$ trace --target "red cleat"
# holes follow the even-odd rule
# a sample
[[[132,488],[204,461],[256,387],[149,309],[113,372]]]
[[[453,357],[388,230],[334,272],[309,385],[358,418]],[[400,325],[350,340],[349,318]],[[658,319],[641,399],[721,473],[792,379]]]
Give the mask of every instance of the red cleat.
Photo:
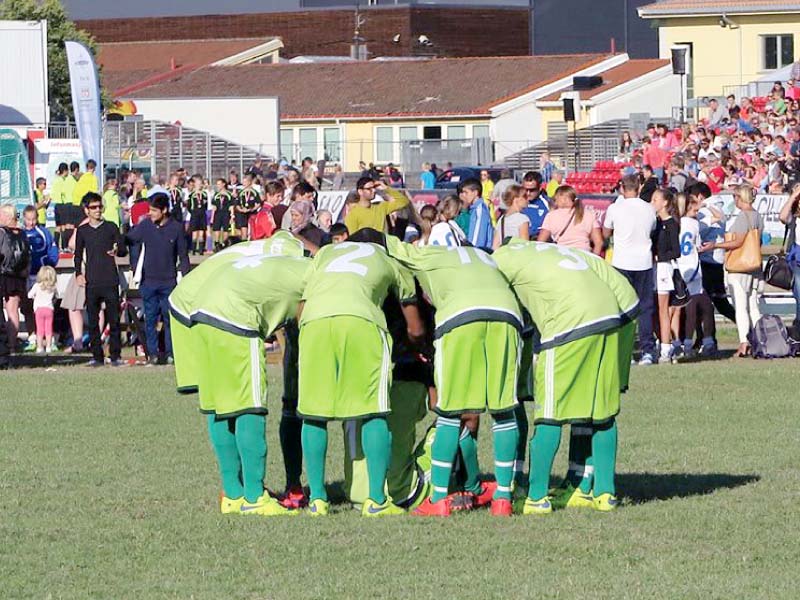
[[[493,516],[505,516],[509,517],[513,515],[513,510],[511,501],[507,499],[502,498],[500,499],[496,499],[491,502],[491,506],[490,511]]]
[[[417,507],[411,514],[415,516],[426,516],[449,517],[451,513],[447,497],[436,502],[432,502],[430,498],[426,498],[424,502]]]
[[[279,498],[279,503],[284,507],[288,509],[298,509],[306,507],[308,504],[308,499],[302,487],[300,486],[293,486],[288,488]]]
[[[485,481],[481,483],[481,492],[478,494],[473,494],[473,508],[481,508],[490,505],[498,484],[493,481]]]
[[[450,509],[452,512],[467,511],[473,509],[474,494],[463,492],[455,492],[449,495],[448,495],[446,499]]]

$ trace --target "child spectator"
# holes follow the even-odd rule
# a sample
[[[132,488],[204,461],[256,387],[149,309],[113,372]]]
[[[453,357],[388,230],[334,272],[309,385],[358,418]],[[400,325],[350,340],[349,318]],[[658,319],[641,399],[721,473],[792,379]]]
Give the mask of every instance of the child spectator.
[[[498,221],[495,229],[493,241],[493,248],[496,249],[502,245],[504,239],[509,237],[520,238],[524,240],[530,239],[529,232],[530,222],[527,216],[523,212],[528,206],[527,196],[524,189],[518,185],[510,185],[503,194],[502,203],[509,208]]]
[[[680,255],[678,212],[675,197],[670,190],[661,188],[653,193],[652,203],[657,215],[656,228],[653,233],[653,246],[656,259],[655,272],[658,307],[659,336],[661,340],[659,362],[670,363],[673,355],[671,344],[673,337],[679,340],[680,308],[670,306],[670,292],[674,291],[673,274],[676,267],[676,262]]]
[[[28,298],[33,300],[33,305],[36,324],[36,331],[38,332],[36,354],[54,352],[53,332],[54,300],[57,296],[56,283],[57,277],[55,269],[50,266],[42,266],[37,273],[36,282],[28,293]]]

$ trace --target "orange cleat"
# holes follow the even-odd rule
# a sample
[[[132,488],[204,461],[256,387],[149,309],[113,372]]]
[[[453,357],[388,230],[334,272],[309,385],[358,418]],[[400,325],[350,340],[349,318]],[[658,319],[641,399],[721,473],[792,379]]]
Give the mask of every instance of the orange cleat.
[[[412,512],[411,514],[415,516],[425,516],[448,517],[451,515],[450,505],[449,505],[447,497],[434,503],[429,497]]]
[[[502,497],[501,499],[496,499],[491,502],[491,506],[490,511],[493,516],[507,516],[509,517],[513,515],[513,510],[511,501]]]

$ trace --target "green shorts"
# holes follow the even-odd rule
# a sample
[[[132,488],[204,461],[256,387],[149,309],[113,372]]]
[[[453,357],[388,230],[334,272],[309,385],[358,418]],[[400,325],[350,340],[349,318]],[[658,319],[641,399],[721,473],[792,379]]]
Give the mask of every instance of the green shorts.
[[[628,390],[632,355],[635,346],[636,330],[636,321],[632,321],[619,329],[619,358],[620,380],[620,391],[624,392]]]
[[[422,470],[417,463],[419,448],[417,444],[416,425],[426,417],[428,390],[423,383],[407,381],[393,381],[390,393],[390,404],[392,411],[387,417],[387,423],[392,437],[390,462],[387,474],[387,493],[395,504],[406,506],[413,504],[426,489],[424,476],[421,477]],[[367,468],[361,444],[361,421],[345,421],[343,425],[345,456],[345,490],[348,500],[358,508],[369,496]]]
[[[620,409],[620,329],[590,336],[545,350],[538,357],[535,369],[535,390],[534,423],[556,424],[571,423],[587,423],[600,424],[614,418]]]
[[[520,364],[517,381],[517,397],[520,402],[533,400],[533,372],[534,346],[532,337],[521,337],[522,343],[520,354]]]
[[[501,412],[512,410],[517,403],[516,395],[521,339],[516,329],[508,323],[496,321],[479,321],[458,326],[435,341],[434,374],[438,397],[434,409],[439,415],[448,416],[464,413]]]
[[[392,366],[391,359],[392,342],[388,334],[373,323],[362,318],[344,315],[315,320],[301,326],[299,337],[298,398],[298,414],[304,418],[320,420],[361,418],[369,416],[385,415],[390,412],[389,399]]]
[[[239,336],[204,324],[197,324],[192,327],[197,358],[200,411],[228,417],[246,413],[267,414],[267,385],[265,356],[263,342],[260,338]]]
[[[182,394],[197,393],[199,373],[194,338],[194,328],[190,328],[170,315],[170,332],[174,359],[177,391]]]

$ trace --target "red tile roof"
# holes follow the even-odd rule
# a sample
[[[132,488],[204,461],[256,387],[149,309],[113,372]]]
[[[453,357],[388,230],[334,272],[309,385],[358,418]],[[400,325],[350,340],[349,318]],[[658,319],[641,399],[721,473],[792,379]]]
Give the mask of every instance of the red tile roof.
[[[603,84],[590,90],[585,90],[580,92],[581,100],[588,100],[599,94],[607,91],[670,64],[670,61],[666,59],[633,59],[610,69],[602,73]],[[544,101],[555,101],[559,100],[561,93],[567,91],[573,91],[572,85],[541,99]]]
[[[230,67],[209,67],[174,77],[170,81],[151,86],[128,95],[132,99],[218,95],[234,97],[275,96],[280,98],[282,119],[488,114],[491,107],[607,59],[608,55],[578,55],[436,59],[420,61],[373,61],[352,63],[253,65]]]
[[[639,7],[639,14],[643,17],[655,17],[665,15],[681,15],[690,16],[694,14],[720,14],[724,13],[739,14],[771,12],[777,13],[796,10],[800,10],[800,2],[794,2],[779,0],[662,0]]]

